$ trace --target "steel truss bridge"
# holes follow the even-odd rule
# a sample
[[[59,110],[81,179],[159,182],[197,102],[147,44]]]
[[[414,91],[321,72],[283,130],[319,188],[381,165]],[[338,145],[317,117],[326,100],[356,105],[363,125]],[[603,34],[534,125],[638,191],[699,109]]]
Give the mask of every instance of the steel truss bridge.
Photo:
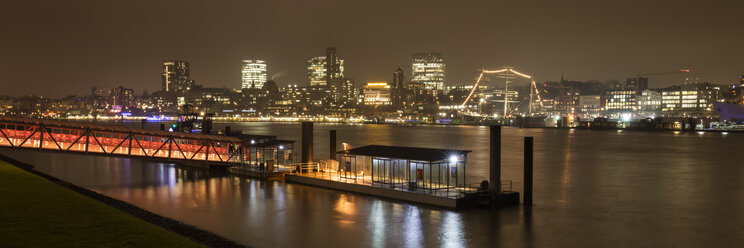
[[[160,160],[175,161],[189,161],[220,165],[243,164],[250,163],[258,158],[280,158],[282,150],[292,150],[292,143],[280,144],[273,140],[273,147],[268,147],[255,141],[226,136],[173,132],[88,123],[0,116],[0,146],[29,149],[48,150],[77,153],[149,158]]]
[[[489,70],[483,69],[477,79],[468,95],[460,106],[464,109],[480,85],[483,84],[484,76],[488,74],[495,74],[499,78],[505,79],[504,86],[504,100],[497,100],[497,102],[504,102],[503,117],[507,116],[510,112],[509,107],[509,97],[508,88],[510,83],[515,79],[519,77],[529,80],[531,85],[530,88],[529,111],[530,115],[533,111],[534,99],[536,96],[541,107],[543,106],[542,100],[540,96],[533,76],[516,71],[513,67],[505,66],[495,70]]]

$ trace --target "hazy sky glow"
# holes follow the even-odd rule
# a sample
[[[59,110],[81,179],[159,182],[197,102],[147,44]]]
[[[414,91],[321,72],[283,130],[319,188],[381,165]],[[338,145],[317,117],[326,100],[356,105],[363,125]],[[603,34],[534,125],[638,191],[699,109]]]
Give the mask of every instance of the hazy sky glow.
[[[179,59],[191,62],[193,79],[208,87],[240,88],[240,62],[244,59],[262,59],[268,61],[269,74],[280,84],[305,84],[305,63],[311,56],[323,56],[326,46],[335,46],[345,62],[345,75],[358,81],[390,81],[394,70],[399,66],[410,73],[410,53],[424,51],[443,52],[447,63],[447,82],[453,84],[471,83],[481,67],[492,68],[502,65],[512,65],[524,72],[534,74],[538,81],[557,80],[563,72],[568,80],[623,79],[639,73],[690,68],[704,80],[716,83],[732,83],[744,70],[744,1],[436,1],[157,1],[6,1],[0,5],[0,95],[24,95],[33,93],[55,97],[71,94],[87,94],[91,86],[112,87],[120,85],[136,89],[154,91],[160,89],[160,64],[163,59]],[[679,75],[651,78],[651,88],[679,83]]]

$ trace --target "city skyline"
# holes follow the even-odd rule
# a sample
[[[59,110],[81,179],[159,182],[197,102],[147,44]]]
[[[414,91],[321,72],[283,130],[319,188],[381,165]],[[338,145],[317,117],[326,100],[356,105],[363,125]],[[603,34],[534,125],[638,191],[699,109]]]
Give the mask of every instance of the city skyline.
[[[6,85],[22,85],[31,87],[8,87],[3,93],[14,96],[36,94],[53,97],[86,92],[89,86],[106,87],[128,85],[136,89],[157,90],[159,73],[153,69],[165,59],[189,61],[194,72],[191,77],[201,84],[216,87],[239,88],[241,61],[246,58],[261,58],[271,63],[270,77],[282,85],[304,83],[307,59],[318,55],[318,48],[338,47],[346,60],[346,76],[357,81],[389,81],[389,71],[398,67],[407,68],[412,53],[423,51],[442,52],[447,58],[447,84],[458,85],[472,82],[479,69],[508,65],[522,68],[540,81],[556,81],[562,75],[571,80],[622,80],[643,73],[689,68],[704,81],[723,84],[734,82],[744,69],[739,58],[743,48],[737,44],[742,37],[736,17],[742,2],[697,4],[692,1],[677,1],[673,4],[658,2],[595,3],[590,1],[567,3],[506,3],[476,2],[466,5],[435,1],[426,3],[431,12],[414,11],[421,4],[416,2],[396,3],[397,8],[388,9],[390,2],[365,3],[361,6],[340,2],[325,2],[307,3],[240,3],[226,4],[205,12],[200,3],[180,2],[176,5],[164,3],[148,3],[144,9],[133,3],[122,3],[118,6],[50,3],[39,9],[32,3],[10,3],[2,17],[8,39],[2,41],[4,57],[0,61],[1,84]],[[349,9],[335,17],[319,17],[322,24],[338,19],[338,32],[318,32],[301,22],[312,15],[312,9]],[[244,17],[239,10],[258,7],[273,10],[287,19],[280,22],[271,19],[272,11],[257,14],[268,21],[251,32],[239,26]],[[666,86],[679,83],[679,76],[653,77],[649,87]],[[389,16],[379,23],[352,17],[358,14],[382,13]],[[431,20],[431,24],[411,31],[407,27],[423,19]],[[180,30],[178,35],[159,33],[164,26]],[[184,25],[173,25],[188,16]],[[172,7],[179,11],[161,11]],[[255,39],[256,33],[267,38]],[[516,11],[498,12],[505,8]],[[513,21],[528,17],[529,21]],[[630,9],[634,18],[628,18]]]
[[[741,141],[744,137],[744,0],[614,0],[528,1],[474,0],[346,1],[342,0],[214,1],[182,0],[142,1],[40,0],[3,2],[0,11],[0,193],[10,200],[0,202],[0,247],[14,247],[470,247],[736,247],[744,241],[744,205],[736,196],[744,195]]]

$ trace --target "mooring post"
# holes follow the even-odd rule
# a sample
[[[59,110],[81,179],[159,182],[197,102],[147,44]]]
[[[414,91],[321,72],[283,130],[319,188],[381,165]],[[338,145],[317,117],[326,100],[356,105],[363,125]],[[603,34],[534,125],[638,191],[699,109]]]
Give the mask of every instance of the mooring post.
[[[313,141],[313,122],[303,122],[302,125],[302,160],[301,162],[306,164],[312,162],[313,158],[312,159]]]
[[[330,130],[330,136],[329,151],[330,149],[329,158],[331,160],[336,160],[336,130]]]
[[[492,206],[498,206],[498,196],[501,190],[501,128],[500,124],[495,126],[490,126],[490,184],[491,198],[492,202]]]
[[[533,186],[533,137],[524,137],[524,206],[532,206],[532,202],[533,198],[532,196]]]
[[[696,130],[696,123],[694,119],[695,118],[689,118],[688,120],[690,127],[689,131],[691,132],[695,132]]]

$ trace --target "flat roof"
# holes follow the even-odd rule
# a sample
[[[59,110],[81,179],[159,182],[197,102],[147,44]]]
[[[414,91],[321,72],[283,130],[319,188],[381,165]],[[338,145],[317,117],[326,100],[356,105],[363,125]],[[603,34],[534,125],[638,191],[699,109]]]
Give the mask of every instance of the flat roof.
[[[469,153],[473,151],[467,150],[439,149],[433,148],[408,147],[396,146],[369,145],[363,147],[355,148],[337,152],[343,154],[356,155],[381,157],[412,160],[431,161],[447,160],[451,155],[460,155]]]
[[[89,129],[99,131],[121,133],[128,133],[130,132],[139,135],[144,135],[164,137],[168,137],[172,136],[176,138],[209,140],[223,142],[242,142],[242,140],[238,138],[226,136],[212,135],[191,133],[179,132],[173,132],[157,130],[128,127],[118,125],[86,122],[62,120],[42,119],[8,116],[0,115],[0,121],[7,121],[15,124],[38,125],[42,124],[48,127],[54,127],[76,129]]]

